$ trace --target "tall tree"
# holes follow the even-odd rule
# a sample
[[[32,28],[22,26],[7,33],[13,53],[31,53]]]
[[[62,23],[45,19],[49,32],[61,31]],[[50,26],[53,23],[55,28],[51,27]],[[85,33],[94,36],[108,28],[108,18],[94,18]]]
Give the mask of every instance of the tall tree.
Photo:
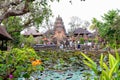
[[[10,17],[11,16],[21,16],[19,17],[23,18],[23,22],[25,26],[29,26],[27,25],[31,23],[34,24],[39,24],[43,21],[42,20],[46,18],[47,19],[51,14],[50,6],[49,2],[51,1],[55,1],[53,0],[38,0],[40,1],[36,0],[6,0],[4,1],[0,1],[0,3],[3,5],[0,5],[0,23],[4,20]]]
[[[119,41],[120,43],[120,34],[119,36],[120,32],[120,28],[119,23],[120,19],[119,10],[111,10],[109,11],[102,16],[102,21],[98,21],[98,20],[94,18],[92,23],[94,24],[90,27],[97,30],[95,31],[98,31],[99,35],[111,44],[114,44],[112,43],[117,44]]]
[[[7,31],[10,31],[10,33],[13,32],[17,32],[14,35],[17,33],[18,35],[17,31],[19,32],[21,29],[26,27],[33,26],[39,26],[45,18],[47,20],[49,17],[50,16],[52,15],[52,12],[50,8],[50,2],[57,1],[59,2],[61,0],[0,0],[0,25],[2,24],[6,25],[7,29],[11,29]],[[9,27],[13,25],[15,27]],[[15,21],[20,21],[18,22],[13,22]],[[12,18],[12,22],[11,20]],[[18,27],[19,25],[19,29]],[[15,38],[17,39],[19,38]],[[16,41],[18,40],[14,40]],[[21,20],[18,20],[19,19]],[[13,33],[12,34],[13,36]]]
[[[21,18],[14,16],[12,16],[8,18],[2,22],[6,27],[7,30],[10,35],[11,33],[11,35],[13,39],[12,43],[16,46],[18,46],[18,45],[20,42],[20,33],[23,29],[21,22]]]
[[[15,44],[18,44],[19,40],[20,31],[27,27],[34,26],[39,26],[45,18],[47,20],[52,14],[50,7],[50,6],[49,2],[52,1],[50,2],[56,1],[60,1],[58,0],[0,0],[0,24],[4,24],[7,28],[8,32],[11,34],[14,39]]]
[[[42,24],[41,28],[44,29],[46,30],[44,31],[48,31],[53,30],[54,25],[52,21],[50,20],[45,21],[47,20],[45,20]]]
[[[70,32],[72,32],[76,29],[79,28],[82,23],[82,21],[79,17],[75,16],[73,16],[72,18],[71,16],[71,21],[69,22],[70,28]]]
[[[47,18],[51,15],[50,2],[57,1],[59,2],[61,0],[0,0],[0,5],[1,3],[0,8],[0,22],[1,24],[3,20],[10,17],[11,16],[23,16],[23,17],[27,16],[26,20],[28,20],[26,24],[30,23],[31,21],[34,22],[38,23],[40,22],[45,18]],[[70,0],[67,2],[72,1]]]
[[[93,18],[92,21],[92,25],[90,27],[91,30],[95,30],[96,31],[96,35],[97,37],[100,33],[99,32],[100,27],[102,24],[103,23],[95,18]]]
[[[86,21],[81,22],[83,23],[82,27],[83,29],[87,29],[89,27],[90,23],[89,22],[85,20]]]

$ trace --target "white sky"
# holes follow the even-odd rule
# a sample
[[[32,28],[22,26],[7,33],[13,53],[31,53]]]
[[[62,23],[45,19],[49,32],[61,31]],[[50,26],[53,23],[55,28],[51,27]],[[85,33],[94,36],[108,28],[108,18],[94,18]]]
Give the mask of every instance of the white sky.
[[[76,0],[72,0],[72,6],[69,2],[69,0],[60,0],[59,4],[58,2],[53,2],[51,5],[52,11],[54,16],[53,21],[54,22],[56,17],[59,15],[61,16],[64,22],[65,28],[68,29],[69,27],[68,23],[70,22],[70,18],[73,16],[76,16],[83,20],[87,20],[87,21],[91,22],[92,18],[94,17],[98,19],[100,19],[103,14],[107,12],[108,12],[108,10],[116,9],[120,9],[120,0],[88,0],[84,1]]]

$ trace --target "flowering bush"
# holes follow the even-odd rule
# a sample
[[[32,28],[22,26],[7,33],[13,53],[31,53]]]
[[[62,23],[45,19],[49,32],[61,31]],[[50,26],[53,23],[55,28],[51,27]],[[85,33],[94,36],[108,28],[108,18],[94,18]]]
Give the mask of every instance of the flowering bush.
[[[35,66],[40,65],[42,63],[41,60],[34,60],[36,61],[32,61],[32,65]]]
[[[0,51],[0,79],[5,80],[7,80],[9,77],[10,79],[20,77],[21,74],[23,74],[23,77],[29,77],[31,73],[37,70],[43,70],[43,67],[41,66],[42,62],[33,49],[25,48],[20,49],[16,48],[13,49],[9,51],[3,51],[5,52]]]

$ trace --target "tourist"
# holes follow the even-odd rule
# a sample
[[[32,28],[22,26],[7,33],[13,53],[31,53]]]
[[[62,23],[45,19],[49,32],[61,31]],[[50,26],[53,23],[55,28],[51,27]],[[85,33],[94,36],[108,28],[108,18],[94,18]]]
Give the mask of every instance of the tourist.
[[[70,44],[68,40],[69,39],[66,39],[65,44],[65,48],[67,48],[68,49]]]
[[[73,45],[73,43],[71,39],[70,41],[70,49],[72,49]]]
[[[63,49],[63,44],[60,44],[60,49]]]

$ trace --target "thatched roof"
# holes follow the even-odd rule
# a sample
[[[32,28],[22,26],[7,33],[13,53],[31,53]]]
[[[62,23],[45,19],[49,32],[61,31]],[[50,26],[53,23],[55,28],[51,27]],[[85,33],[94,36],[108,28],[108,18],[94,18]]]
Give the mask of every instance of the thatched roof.
[[[5,27],[0,25],[0,40],[12,40],[12,38],[7,32],[5,28]]]
[[[31,29],[33,28],[29,29],[26,29],[28,30],[24,32],[23,35],[28,36],[32,35],[35,36],[41,36],[42,34],[35,29]]]
[[[86,34],[86,35],[91,34],[89,31],[82,28],[79,28],[74,31],[74,35],[79,35],[77,34],[81,35]]]

